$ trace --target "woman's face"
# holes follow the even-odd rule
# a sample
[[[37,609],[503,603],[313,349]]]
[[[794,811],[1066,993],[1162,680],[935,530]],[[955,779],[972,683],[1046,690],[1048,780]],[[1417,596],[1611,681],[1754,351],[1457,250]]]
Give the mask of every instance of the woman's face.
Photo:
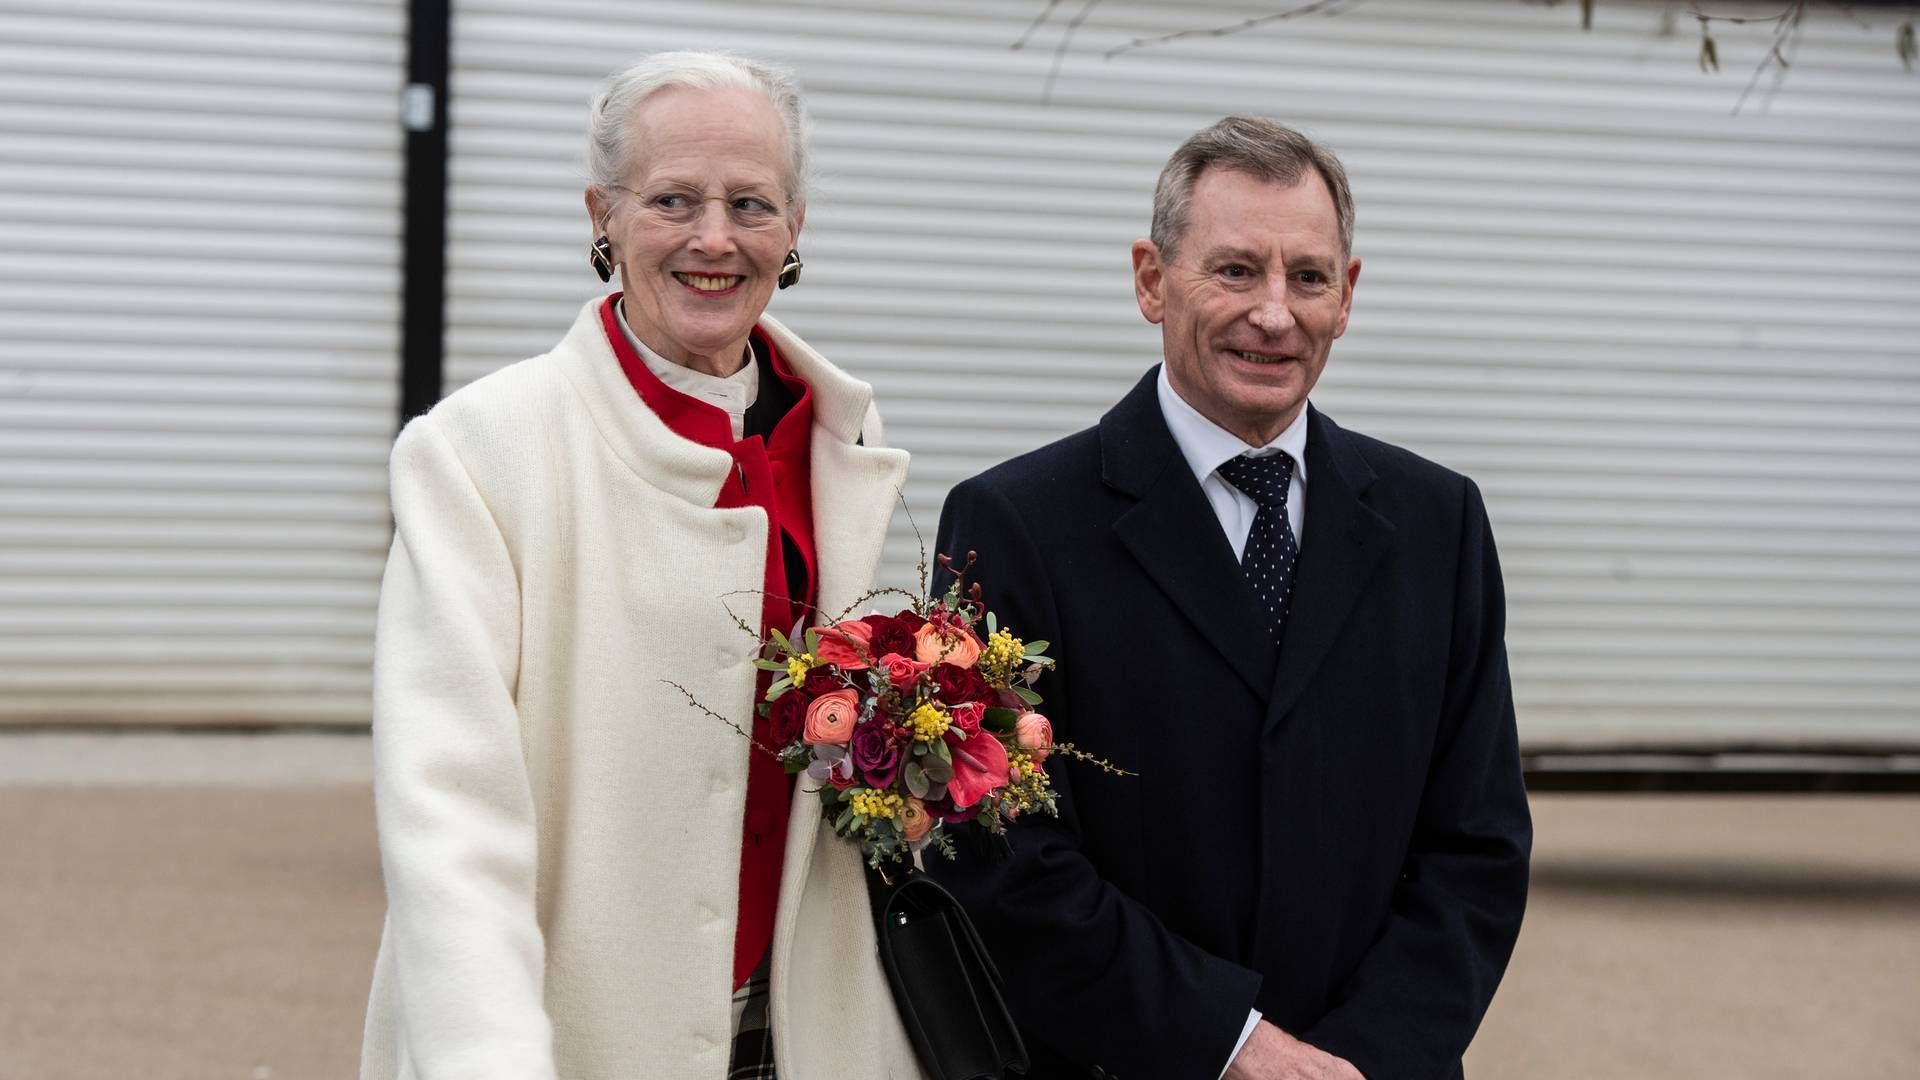
[[[769,302],[786,252],[796,246],[805,207],[787,204],[788,154],[785,129],[773,104],[755,91],[731,88],[708,90],[676,87],[655,94],[637,107],[631,121],[631,170],[624,187],[607,198],[590,187],[586,200],[597,229],[606,232],[622,275],[624,315],[637,337],[672,362],[722,376],[742,366],[749,332]]]

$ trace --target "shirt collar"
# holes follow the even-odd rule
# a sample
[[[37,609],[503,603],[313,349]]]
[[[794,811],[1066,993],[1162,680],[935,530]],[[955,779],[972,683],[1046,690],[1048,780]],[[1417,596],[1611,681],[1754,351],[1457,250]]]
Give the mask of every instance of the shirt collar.
[[[1305,457],[1308,410],[1304,406],[1292,423],[1272,440],[1262,446],[1253,447],[1203,415],[1179,395],[1172,386],[1163,363],[1157,381],[1159,403],[1169,430],[1197,480],[1203,484],[1221,464],[1243,454],[1260,456],[1284,450],[1295,462],[1294,475],[1304,488],[1307,481],[1307,464]]]
[[[683,394],[721,409],[727,413],[736,441],[741,437],[746,410],[753,405],[758,396],[759,382],[758,365],[750,361],[733,374],[725,377],[717,377],[677,364],[654,352],[638,338],[625,318],[623,304],[615,303],[614,312],[619,328],[647,368],[667,386]]]

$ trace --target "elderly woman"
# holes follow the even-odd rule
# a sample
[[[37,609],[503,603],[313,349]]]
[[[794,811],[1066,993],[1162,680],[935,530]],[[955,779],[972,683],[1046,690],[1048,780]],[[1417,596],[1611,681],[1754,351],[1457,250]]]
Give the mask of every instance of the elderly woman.
[[[554,350],[480,379],[405,428],[393,449],[391,482],[396,534],[380,600],[375,677],[376,804],[389,910],[371,994],[362,1077],[548,1079],[773,1077],[909,1078],[919,1074],[877,959],[860,860],[775,762],[731,729],[691,709],[679,688],[747,728],[764,684],[736,613],[763,628],[845,608],[869,586],[908,456],[883,447],[869,386],[844,374],[763,311],[773,292],[798,278],[807,128],[793,80],[781,70],[726,54],[668,52],[613,77],[592,105],[588,150],[591,265],[623,290],[588,303]]]

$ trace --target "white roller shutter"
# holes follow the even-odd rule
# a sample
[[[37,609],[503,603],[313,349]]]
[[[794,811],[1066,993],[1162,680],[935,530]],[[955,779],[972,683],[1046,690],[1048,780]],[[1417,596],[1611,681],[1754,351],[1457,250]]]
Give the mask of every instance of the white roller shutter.
[[[405,58],[404,2],[0,0],[0,721],[366,722],[374,599],[388,532],[383,464],[397,413],[401,138],[397,105]]]
[[[579,145],[586,99],[596,79],[652,49],[726,47],[789,62],[806,82],[821,173],[803,239],[808,277],[772,309],[837,361],[877,384],[892,442],[915,452],[908,502],[930,542],[943,493],[962,476],[1094,421],[1159,354],[1131,299],[1126,245],[1146,231],[1151,183],[1169,151],[1190,132],[1231,110],[1268,113],[1305,128],[1341,153],[1354,178],[1364,270],[1353,317],[1315,400],[1345,424],[1409,446],[1480,480],[1505,558],[1521,728],[1533,746],[1577,740],[1920,740],[1920,119],[1920,83],[1895,60],[1891,17],[1813,14],[1779,93],[1730,112],[1764,46],[1761,28],[1717,27],[1723,75],[1698,72],[1696,24],[1667,5],[1604,2],[1592,33],[1577,28],[1577,5],[1388,2],[1102,58],[1133,37],[1227,25],[1285,5],[1099,3],[1066,50],[1051,104],[1040,100],[1063,25],[1084,7],[1063,2],[1023,51],[1010,51],[1045,2],[654,3],[463,0],[455,6],[449,385],[546,348],[598,284],[585,269]],[[891,580],[910,580],[917,544],[902,517],[888,552]]]

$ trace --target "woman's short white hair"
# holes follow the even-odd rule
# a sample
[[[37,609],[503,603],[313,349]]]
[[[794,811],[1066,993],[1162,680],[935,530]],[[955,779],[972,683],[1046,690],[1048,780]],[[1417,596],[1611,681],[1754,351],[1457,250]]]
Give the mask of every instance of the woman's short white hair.
[[[606,194],[616,196],[631,171],[631,117],[640,104],[656,93],[674,87],[701,89],[739,88],[761,93],[775,108],[783,123],[788,141],[787,196],[795,201],[804,201],[807,186],[810,125],[802,103],[798,84],[791,72],[783,67],[721,51],[673,51],[653,54],[609,78],[592,98],[588,124],[586,162],[590,182]]]

